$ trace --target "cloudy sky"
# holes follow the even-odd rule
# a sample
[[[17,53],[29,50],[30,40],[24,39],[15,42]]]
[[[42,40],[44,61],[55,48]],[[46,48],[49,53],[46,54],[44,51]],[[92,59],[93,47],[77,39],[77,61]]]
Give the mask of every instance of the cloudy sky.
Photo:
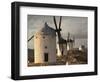
[[[73,36],[71,37],[76,37],[74,38],[79,40],[80,39],[87,39],[87,35],[88,29],[87,31],[88,27],[87,28],[88,24],[87,26],[88,22],[88,18],[86,17],[75,17],[63,16],[62,19],[61,27],[62,31],[61,30],[62,37],[66,39],[67,37],[68,32],[71,32],[69,33]],[[27,33],[28,37],[28,40],[33,34],[34,36],[35,31],[36,32],[43,27],[45,22],[47,22],[47,24],[51,27],[55,29],[55,26],[53,20],[53,16],[49,16],[37,15],[29,15],[27,16],[28,28],[28,35]],[[28,48],[33,48],[33,39],[29,42],[28,43]],[[77,42],[76,46],[77,45],[82,45],[82,44],[86,45],[86,41],[80,41],[82,42]],[[57,16],[56,17],[57,24],[59,24],[59,18],[61,17]]]

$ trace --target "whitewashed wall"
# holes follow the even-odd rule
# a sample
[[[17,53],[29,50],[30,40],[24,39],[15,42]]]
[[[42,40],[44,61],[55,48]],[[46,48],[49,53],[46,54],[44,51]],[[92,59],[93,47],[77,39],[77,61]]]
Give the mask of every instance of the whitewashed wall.
[[[44,53],[48,53],[48,62],[51,63],[56,62],[56,36],[46,35],[36,34],[34,38],[34,47],[35,55],[34,53],[35,57],[35,63],[44,63],[45,62],[44,59]],[[44,38],[43,39],[43,37],[44,37]],[[45,48],[46,47],[48,48]]]

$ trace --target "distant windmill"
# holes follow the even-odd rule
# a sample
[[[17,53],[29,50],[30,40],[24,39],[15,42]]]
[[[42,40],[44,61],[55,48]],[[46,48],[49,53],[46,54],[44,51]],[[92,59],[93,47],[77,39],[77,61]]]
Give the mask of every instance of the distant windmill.
[[[58,27],[56,22],[55,15],[53,18],[56,30],[55,30],[57,34],[58,38],[58,46],[61,52],[61,56],[62,55],[66,54],[64,55],[68,54],[66,53],[67,49],[67,43],[65,39],[63,39],[60,32],[62,29],[61,30],[62,17],[60,15],[59,27]]]
[[[70,33],[68,31],[67,42],[67,50],[69,50],[73,49],[73,45],[75,44],[75,38],[74,36],[72,40]]]

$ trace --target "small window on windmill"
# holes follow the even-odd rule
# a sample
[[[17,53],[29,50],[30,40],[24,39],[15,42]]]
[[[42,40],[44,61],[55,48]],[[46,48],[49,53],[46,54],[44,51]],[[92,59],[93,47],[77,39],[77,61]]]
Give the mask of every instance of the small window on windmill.
[[[37,37],[36,38],[37,40]]]
[[[43,29],[42,32],[44,32]]]
[[[47,46],[45,46],[45,49],[47,49]]]
[[[45,39],[44,35],[43,38],[44,39]]]

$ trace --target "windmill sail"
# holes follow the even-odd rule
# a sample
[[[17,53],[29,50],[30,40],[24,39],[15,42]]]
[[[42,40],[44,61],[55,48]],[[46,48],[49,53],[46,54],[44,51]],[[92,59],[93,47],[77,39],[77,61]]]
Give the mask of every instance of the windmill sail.
[[[59,27],[57,27],[57,25],[56,21],[55,16],[53,18],[56,30],[56,32],[58,36],[58,52],[62,54],[63,56],[64,50],[65,49],[67,50],[67,45],[66,40],[62,38],[60,31],[61,31],[61,27],[62,17],[60,15]],[[66,48],[64,46],[65,43],[66,47]]]
[[[53,18],[56,29],[57,31],[57,25],[56,21],[55,16]]]
[[[31,36],[28,40],[28,43],[34,36],[35,35]]]
[[[60,29],[61,29],[60,26],[61,28],[61,23],[62,17],[60,16],[59,28]]]
[[[61,25],[61,17],[60,19],[59,28],[57,28],[57,24],[56,21],[55,16],[53,17],[56,30],[58,37],[58,42],[62,41],[61,40],[61,32],[60,34],[61,29],[59,29]]]

